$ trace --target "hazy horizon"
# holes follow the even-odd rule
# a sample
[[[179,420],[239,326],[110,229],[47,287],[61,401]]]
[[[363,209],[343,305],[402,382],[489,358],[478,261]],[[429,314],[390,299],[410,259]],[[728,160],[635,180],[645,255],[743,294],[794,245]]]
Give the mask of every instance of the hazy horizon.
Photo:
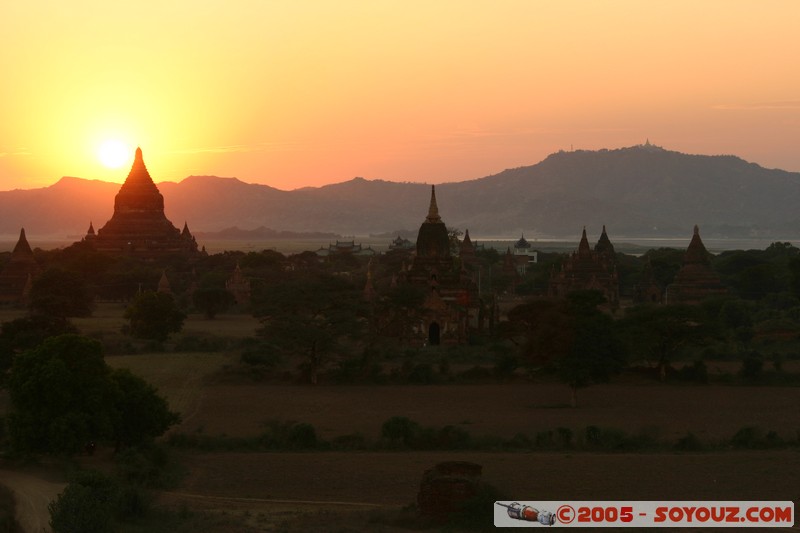
[[[557,150],[610,148],[650,142],[683,153],[734,154],[767,168],[800,171],[800,155],[795,146],[800,128],[800,73],[788,63],[800,50],[795,28],[800,9],[796,2],[643,3],[634,1],[465,3],[445,0],[431,4],[304,1],[297,3],[140,2],[134,6],[82,0],[68,4],[47,1],[9,4],[0,8],[0,42],[8,52],[0,57],[4,78],[0,93],[0,190],[46,186],[66,175],[121,183],[135,147],[140,145],[155,181],[178,181],[189,175],[216,175],[288,190],[345,181],[359,175],[369,179],[438,183],[475,179],[509,168],[534,164]]]

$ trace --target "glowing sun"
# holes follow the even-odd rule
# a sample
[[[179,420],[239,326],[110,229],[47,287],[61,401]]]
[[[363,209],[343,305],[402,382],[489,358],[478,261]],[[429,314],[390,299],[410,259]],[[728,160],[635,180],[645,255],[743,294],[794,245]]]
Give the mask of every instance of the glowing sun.
[[[118,168],[129,162],[131,158],[131,148],[121,141],[117,140],[106,140],[98,147],[97,156],[100,162],[105,166],[109,168]]]

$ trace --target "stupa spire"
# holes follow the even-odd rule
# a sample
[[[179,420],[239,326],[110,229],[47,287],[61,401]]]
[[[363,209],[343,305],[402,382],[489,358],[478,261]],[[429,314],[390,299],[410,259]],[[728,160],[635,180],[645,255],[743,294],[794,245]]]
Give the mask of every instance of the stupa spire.
[[[585,226],[583,227],[582,236],[579,244],[578,251],[578,255],[591,255],[591,250],[589,245]]]
[[[12,253],[12,257],[31,256],[34,254],[27,240],[24,228],[21,228],[20,235],[17,243],[14,248]]]
[[[438,211],[438,206],[436,201],[435,190],[435,185],[431,185],[431,197],[428,214],[425,221],[432,223],[437,223],[441,222],[441,218]]]
[[[700,237],[698,225],[694,225],[693,231],[693,235],[684,257],[684,263],[697,263],[710,264],[709,255]]]
[[[158,190],[149,173],[144,162],[141,148],[137,147],[133,163],[130,171],[120,191],[121,192],[131,191],[140,194],[150,194],[154,193],[158,194]]]

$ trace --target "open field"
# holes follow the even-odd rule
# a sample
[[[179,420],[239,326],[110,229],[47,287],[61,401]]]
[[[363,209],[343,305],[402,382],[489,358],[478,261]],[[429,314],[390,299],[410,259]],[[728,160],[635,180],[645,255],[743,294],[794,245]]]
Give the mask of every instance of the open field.
[[[739,451],[718,448],[708,453],[648,453],[440,451],[175,452],[188,473],[181,485],[159,497],[164,506],[190,511],[198,521],[207,512],[219,517],[223,525],[208,531],[403,531],[390,523],[404,505],[414,502],[423,472],[441,461],[464,460],[483,465],[483,478],[516,500],[800,500],[800,451],[795,448]],[[579,408],[569,408],[569,388],[557,383],[410,385],[295,385],[284,382],[250,382],[244,373],[226,372],[239,364],[239,350],[217,352],[147,353],[105,356],[112,368],[128,368],[157,387],[184,420],[170,432],[249,437],[262,433],[266,421],[294,421],[312,424],[323,440],[360,432],[368,442],[377,442],[381,425],[392,416],[405,416],[427,427],[453,425],[469,432],[472,437],[490,436],[508,438],[522,432],[532,438],[538,433],[568,427],[578,437],[588,425],[622,430],[630,434],[644,432],[671,443],[691,432],[704,442],[725,442],[746,425],[777,432],[784,440],[797,441],[800,429],[800,387],[719,385],[680,385],[638,381],[636,377],[579,390]],[[259,323],[251,317],[224,315],[212,321],[193,314],[181,335],[212,336],[239,339],[253,335]],[[124,305],[103,303],[92,318],[75,320],[82,332],[106,339],[120,335]],[[708,362],[710,373],[734,373],[739,365],[735,362]],[[108,449],[83,463],[88,466],[107,455]],[[796,361],[786,361],[785,370],[796,372]]]
[[[483,479],[500,488],[512,498],[522,499],[623,500],[758,500],[763,499],[800,501],[800,486],[796,482],[800,467],[800,454],[795,451],[748,451],[711,454],[597,454],[435,452],[402,452],[362,453],[331,452],[315,453],[230,453],[188,454],[182,457],[191,472],[179,491],[217,497],[235,497],[263,499],[307,500],[392,505],[404,505],[414,501],[424,471],[441,461],[462,460],[483,465]]]
[[[239,338],[253,336],[260,325],[259,321],[250,315],[238,314],[222,314],[211,320],[205,318],[202,314],[193,313],[188,315],[180,335],[214,335],[222,337],[234,337]],[[91,317],[70,319],[82,333],[88,335],[119,335],[122,327],[127,323],[124,314],[128,304],[119,302],[101,302],[96,305]],[[22,316],[23,312],[18,310],[18,315],[8,318],[0,313],[0,319],[7,320]],[[5,312],[12,313],[12,309]]]
[[[800,428],[800,387],[692,386],[664,385],[599,385],[579,391],[579,408],[569,408],[569,388],[559,384],[521,384],[394,386],[313,386],[258,384],[209,384],[204,387],[205,402],[201,410],[177,430],[185,432],[202,431],[209,435],[247,436],[259,433],[264,422],[270,420],[288,420],[313,424],[323,439],[358,432],[376,440],[382,422],[393,416],[404,416],[424,425],[435,426],[456,425],[468,431],[474,436],[492,435],[510,438],[519,431],[533,437],[538,432],[566,427],[578,434],[588,425],[621,429],[633,433],[643,430],[654,430],[660,438],[673,441],[691,431],[702,440],[726,440],[744,426],[756,426],[766,431],[774,430],[787,439],[795,439]]]

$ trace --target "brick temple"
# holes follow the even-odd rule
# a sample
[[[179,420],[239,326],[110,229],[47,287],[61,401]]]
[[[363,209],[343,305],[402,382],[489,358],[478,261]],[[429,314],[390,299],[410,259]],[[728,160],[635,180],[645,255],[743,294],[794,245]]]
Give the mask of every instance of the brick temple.
[[[156,259],[175,254],[189,255],[199,253],[196,241],[185,224],[182,232],[164,214],[164,198],[153,181],[144,163],[141,149],[137,148],[133,165],[126,179],[115,198],[114,212],[112,218],[95,233],[91,224],[84,240],[92,243],[97,251],[117,255],[129,255],[149,259]]]
[[[692,238],[684,256],[682,267],[676,275],[672,284],[667,287],[666,295],[667,303],[697,303],[709,297],[725,295],[728,291],[712,268],[710,254],[706,249],[700,237],[699,227],[695,224]]]

